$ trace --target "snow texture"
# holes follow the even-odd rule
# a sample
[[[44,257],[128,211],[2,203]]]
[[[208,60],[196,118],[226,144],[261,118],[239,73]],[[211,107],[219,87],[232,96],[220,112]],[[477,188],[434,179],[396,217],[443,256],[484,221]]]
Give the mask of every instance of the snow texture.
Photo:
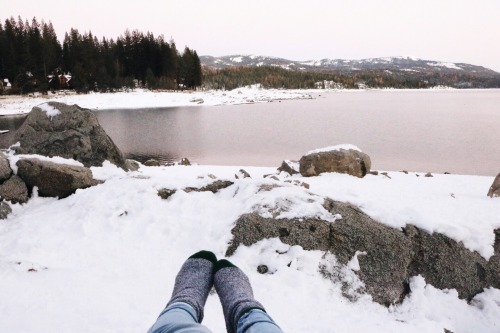
[[[304,155],[310,155],[325,152],[337,151],[344,150],[353,150],[361,152],[360,148],[354,145],[350,144],[341,144],[339,145],[331,146],[317,149],[309,151]]]
[[[488,258],[493,252],[493,229],[500,227],[500,201],[488,198],[485,192],[493,181],[492,177],[436,175],[432,178],[418,177],[413,173],[389,172],[391,178],[369,175],[362,179],[341,174],[329,174],[307,178],[279,174],[280,181],[262,177],[277,172],[274,168],[243,167],[253,178],[234,179],[240,167],[197,166],[143,167],[128,173],[106,162],[102,167],[91,167],[95,179],[107,180],[103,184],[82,190],[65,199],[33,197],[25,205],[15,204],[8,219],[0,221],[0,332],[57,332],[70,330],[74,332],[145,332],[155,320],[170,296],[178,270],[187,257],[202,249],[212,250],[220,259],[224,257],[234,223],[241,214],[256,210],[263,214],[273,209],[280,217],[315,217],[335,219],[320,204],[323,196],[353,204],[383,223],[398,228],[410,223],[430,232],[442,232]],[[267,239],[248,247],[241,245],[230,259],[248,274],[256,297],[285,332],[304,332],[443,333],[445,328],[456,333],[476,332],[497,333],[500,326],[500,290],[489,288],[469,302],[459,299],[456,290],[437,290],[418,276],[410,279],[411,293],[402,304],[388,308],[373,302],[370,296],[362,293],[362,283],[355,274],[358,253],[349,266],[340,266],[333,255],[283,244],[279,239]],[[208,297],[203,323],[215,332],[225,332],[222,310],[217,294]],[[218,179],[234,181],[233,185],[216,193],[182,192],[185,187],[201,187],[213,182],[214,174]],[[176,193],[165,201],[156,194],[159,188],[177,189]],[[310,190],[284,182],[286,180],[308,181]],[[258,274],[256,267],[266,264],[271,274]]]
[[[51,119],[56,116],[60,114],[61,112],[56,108],[47,103],[43,103],[43,104],[38,105],[38,109],[39,107],[42,111],[46,112],[48,118],[49,117]]]

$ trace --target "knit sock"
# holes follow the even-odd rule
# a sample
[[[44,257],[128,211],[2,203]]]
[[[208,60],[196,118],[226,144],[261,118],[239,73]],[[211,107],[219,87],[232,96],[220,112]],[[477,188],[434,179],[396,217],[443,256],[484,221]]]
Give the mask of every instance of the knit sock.
[[[176,277],[173,293],[171,298],[166,307],[177,302],[183,302],[192,306],[196,313],[198,322],[201,323],[204,315],[204,307],[209,293],[213,285],[213,281],[214,267],[217,261],[216,255],[209,251],[200,251],[189,257],[184,263]]]
[[[260,309],[265,311],[262,305],[254,299],[253,292],[248,277],[237,267],[227,260],[223,259],[218,261],[215,266],[214,284],[222,305],[228,333],[235,333],[237,328],[238,322],[242,315],[253,309]]]

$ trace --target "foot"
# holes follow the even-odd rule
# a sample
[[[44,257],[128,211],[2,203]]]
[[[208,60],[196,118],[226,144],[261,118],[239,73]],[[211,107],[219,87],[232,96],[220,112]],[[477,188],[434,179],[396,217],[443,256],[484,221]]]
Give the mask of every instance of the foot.
[[[265,311],[262,305],[254,299],[252,288],[248,278],[239,268],[227,260],[223,259],[218,261],[215,266],[214,285],[221,301],[225,318],[227,331],[229,333],[235,333],[238,321],[244,314],[253,309],[260,309]]]
[[[200,251],[188,258],[183,265],[176,277],[173,293],[171,298],[166,307],[174,303],[183,302],[188,304],[193,307],[197,315],[198,322],[201,323],[204,315],[204,307],[209,293],[213,285],[214,268],[217,261],[216,255],[209,251]]]

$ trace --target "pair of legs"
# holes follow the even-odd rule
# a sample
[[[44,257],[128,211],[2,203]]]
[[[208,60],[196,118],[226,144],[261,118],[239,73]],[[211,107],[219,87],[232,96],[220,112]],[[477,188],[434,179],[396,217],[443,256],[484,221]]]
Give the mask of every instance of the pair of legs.
[[[214,285],[222,305],[228,333],[282,333],[282,331],[265,311],[263,306],[254,299],[252,289],[247,276],[237,267],[225,259],[218,261],[215,255],[208,251],[201,251],[188,258],[181,268],[176,278],[174,289],[170,300],[148,333],[211,333],[209,329],[202,325],[205,304],[210,290]]]

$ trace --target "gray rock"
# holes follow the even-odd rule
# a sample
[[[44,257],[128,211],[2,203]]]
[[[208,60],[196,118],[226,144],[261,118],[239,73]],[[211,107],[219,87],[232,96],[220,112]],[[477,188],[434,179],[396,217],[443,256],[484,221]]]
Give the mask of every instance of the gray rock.
[[[190,166],[191,166],[191,163],[188,158],[182,158],[179,163],[179,165]]]
[[[61,164],[57,164],[52,162],[38,160],[39,159],[22,159],[17,162],[18,172],[18,176],[22,178],[31,192],[34,186],[37,186],[39,195],[43,197],[55,197],[64,198],[72,194],[78,189],[82,189],[102,183],[102,182],[93,179],[91,170],[85,167]]]
[[[4,181],[8,179],[9,179],[12,174],[12,169],[11,169],[9,161],[7,157],[4,153],[0,151],[0,182]]]
[[[488,195],[491,198],[496,197],[500,197],[500,174],[498,174],[495,178],[489,190]]]
[[[350,149],[349,150],[341,149],[325,152],[313,153],[302,157],[299,162],[300,164],[300,173],[304,176],[317,176],[322,173],[329,172],[343,173],[362,178],[370,171],[371,165],[370,157],[366,154],[356,150]]]
[[[68,105],[51,101],[43,106],[33,108],[20,128],[16,132],[14,140],[20,142],[20,147],[15,148],[17,153],[24,154],[38,154],[51,157],[56,156],[78,160],[87,167],[94,166],[100,166],[106,160],[128,171],[123,155],[99,124],[96,115],[88,109],[83,109],[76,105]],[[51,108],[57,109],[60,113],[50,117],[42,109]]]
[[[284,160],[281,165],[277,170],[281,172],[285,172],[291,175],[298,174],[299,172],[299,162],[295,161],[288,160]]]
[[[28,189],[25,183],[21,178],[14,174],[12,177],[0,185],[0,197],[5,200],[10,201],[13,203],[26,203],[29,198]]]
[[[137,161],[129,159],[126,159],[125,164],[126,162],[126,169],[129,171],[135,171],[139,170],[140,166],[140,165]]]
[[[378,222],[352,205],[325,199],[324,207],[333,214],[340,214],[343,218],[333,223],[313,218],[297,219],[284,219],[264,218],[256,213],[241,215],[232,231],[233,238],[226,252],[226,256],[232,255],[240,244],[249,246],[263,239],[277,237],[285,244],[302,246],[306,250],[318,250],[333,253],[341,264],[347,264],[359,250],[367,254],[358,257],[360,270],[356,273],[365,284],[365,289],[377,303],[388,305],[399,302],[409,293],[408,281],[410,277],[421,274],[427,282],[438,288],[456,288],[461,298],[470,299],[487,287],[500,288],[500,229],[495,230],[495,255],[488,261],[475,252],[466,249],[463,245],[441,234],[429,234],[411,225],[401,229],[394,229]]]
[[[238,179],[251,178],[250,174],[246,171],[244,169],[240,169],[238,173],[236,175],[235,173],[235,178]]]
[[[176,191],[175,189],[171,189],[163,188],[159,190],[158,191],[158,196],[162,197],[161,198],[166,200],[167,199],[171,196],[176,193]]]
[[[456,289],[461,297],[469,300],[482,291],[485,287],[492,286],[498,288],[500,285],[500,276],[495,276],[488,262],[476,252],[473,252],[467,249],[461,244],[446,236],[438,233],[429,234],[411,225],[405,227],[403,231],[412,243],[412,248],[415,253],[408,268],[409,276],[422,275],[428,283],[439,289]]]
[[[191,192],[210,192],[215,193],[230,186],[234,184],[233,182],[229,181],[218,180],[216,181],[211,183],[203,187],[199,188],[189,187],[184,189],[184,191],[188,193]]]
[[[160,162],[154,159],[151,159],[144,162],[145,167],[146,166],[154,166],[156,167],[161,166]]]
[[[0,201],[0,220],[6,219],[8,216],[12,211],[11,207],[6,203],[2,201],[1,203]]]

